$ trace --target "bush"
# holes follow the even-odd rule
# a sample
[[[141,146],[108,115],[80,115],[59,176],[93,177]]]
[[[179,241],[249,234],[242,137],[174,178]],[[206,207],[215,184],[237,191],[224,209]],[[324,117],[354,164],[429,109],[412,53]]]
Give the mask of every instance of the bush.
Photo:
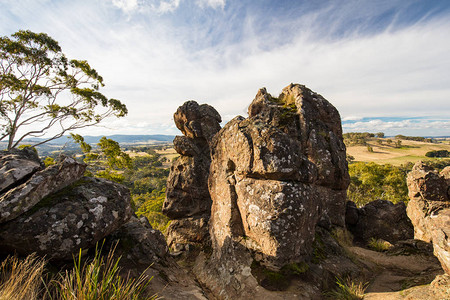
[[[394,203],[402,201],[406,203],[409,199],[406,181],[406,176],[407,170],[388,164],[382,166],[372,162],[368,163],[360,162],[356,162],[349,165],[350,184],[347,193],[348,199],[354,202],[360,207],[372,201],[379,199],[388,200]]]
[[[426,157],[450,157],[450,152],[446,150],[432,150],[434,151],[430,151],[425,154]]]
[[[165,199],[165,188],[160,191],[156,191],[156,190],[151,193],[142,194],[138,195],[133,195],[133,202],[137,209],[136,214],[138,216],[145,216],[149,221],[152,227],[161,231],[161,232],[165,232],[169,224],[170,219],[162,214],[162,209],[163,203]]]

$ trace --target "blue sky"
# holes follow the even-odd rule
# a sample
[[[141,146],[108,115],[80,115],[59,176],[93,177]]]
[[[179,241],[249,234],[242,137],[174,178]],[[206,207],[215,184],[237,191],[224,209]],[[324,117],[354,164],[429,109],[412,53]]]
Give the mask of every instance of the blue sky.
[[[89,129],[79,132],[86,135],[109,134],[178,134],[171,117],[178,106],[188,99],[213,105],[227,122],[236,115],[246,116],[246,110],[259,88],[266,87],[270,93],[276,95],[291,82],[304,84],[322,95],[338,108],[342,117],[344,131],[382,131],[389,135],[450,135],[450,1],[425,0],[379,1],[350,0],[342,1],[184,0],[0,0],[0,35],[9,35],[20,29],[29,29],[38,32],[45,32],[57,40],[70,58],[85,59],[104,77],[106,85],[104,91],[107,96],[120,99],[128,106],[129,114],[125,119],[109,119],[102,127]]]

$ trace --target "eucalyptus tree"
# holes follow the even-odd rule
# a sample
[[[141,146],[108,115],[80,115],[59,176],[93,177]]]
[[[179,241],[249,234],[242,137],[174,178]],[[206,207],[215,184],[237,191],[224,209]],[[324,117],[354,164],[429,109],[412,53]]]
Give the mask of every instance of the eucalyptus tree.
[[[127,107],[116,99],[108,99],[99,89],[104,86],[103,79],[85,60],[67,59],[57,41],[46,34],[20,30],[10,36],[0,36],[0,141],[8,140],[7,150],[15,147],[26,138],[35,137],[45,137],[31,146],[36,146],[57,138],[73,130],[96,125],[109,116],[124,117],[127,113]]]

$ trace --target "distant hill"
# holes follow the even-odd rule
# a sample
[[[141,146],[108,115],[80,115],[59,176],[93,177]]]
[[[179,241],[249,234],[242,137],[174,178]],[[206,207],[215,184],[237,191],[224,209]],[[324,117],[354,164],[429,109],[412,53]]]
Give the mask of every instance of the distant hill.
[[[105,137],[112,139],[116,141],[120,144],[150,144],[172,142],[175,136],[169,135],[164,135],[158,134],[156,135],[110,135]],[[68,141],[68,137],[66,136],[53,140],[46,144],[52,145],[50,144],[57,145],[63,145]],[[90,144],[98,143],[102,136],[83,136],[86,142]],[[32,139],[27,139],[23,141],[24,144],[28,143],[32,143],[45,140],[41,138],[30,138]]]

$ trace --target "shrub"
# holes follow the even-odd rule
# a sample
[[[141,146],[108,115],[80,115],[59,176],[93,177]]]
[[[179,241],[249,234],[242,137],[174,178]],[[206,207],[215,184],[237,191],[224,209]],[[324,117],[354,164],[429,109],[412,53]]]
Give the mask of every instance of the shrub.
[[[450,157],[450,152],[446,150],[432,150],[434,151],[430,151],[425,154],[426,157]]]
[[[349,165],[350,184],[347,193],[348,199],[354,202],[360,207],[372,201],[379,199],[388,200],[394,203],[397,203],[401,201],[406,202],[409,200],[408,195],[408,191],[406,181],[406,174],[407,170],[389,164],[381,165],[372,162],[368,163],[360,162],[356,162]]]

